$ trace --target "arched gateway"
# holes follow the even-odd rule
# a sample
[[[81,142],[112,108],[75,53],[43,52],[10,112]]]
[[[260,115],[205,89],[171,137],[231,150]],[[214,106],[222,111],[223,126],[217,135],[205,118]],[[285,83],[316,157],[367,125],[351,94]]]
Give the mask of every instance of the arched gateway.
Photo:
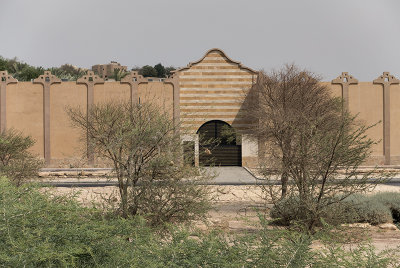
[[[199,60],[191,63],[187,66],[175,71],[175,75],[178,79],[179,92],[174,97],[174,103],[184,135],[183,139],[188,151],[194,151],[194,159],[187,160],[197,165],[205,165],[212,163],[219,165],[255,166],[258,158],[258,142],[251,139],[244,133],[254,124],[246,116],[246,97],[257,77],[257,72],[230,58],[220,49],[211,49]],[[220,133],[223,128],[228,130],[221,133],[231,132],[235,133],[236,141],[226,140]],[[204,136],[221,140],[211,145],[204,140]],[[236,137],[236,133],[241,133],[240,137]]]
[[[233,127],[223,121],[217,120],[213,120],[205,123],[198,129],[197,133],[199,136],[199,159],[200,165],[232,166],[241,166],[242,162],[241,137],[236,132]]]

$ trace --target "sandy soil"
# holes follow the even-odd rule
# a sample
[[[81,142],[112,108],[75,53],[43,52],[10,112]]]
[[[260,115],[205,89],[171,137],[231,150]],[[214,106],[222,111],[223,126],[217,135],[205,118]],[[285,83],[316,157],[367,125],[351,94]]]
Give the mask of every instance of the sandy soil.
[[[199,228],[204,229],[218,227],[230,232],[250,232],[259,228],[258,213],[268,213],[263,200],[261,197],[261,191],[259,187],[255,186],[210,186],[217,197],[214,203],[214,208],[208,213],[208,223],[199,222],[196,224]],[[95,204],[99,205],[108,200],[115,200],[118,196],[117,187],[67,188],[59,187],[57,188],[43,188],[43,190],[57,195],[62,194],[75,195],[78,200],[83,204],[89,206]],[[361,238],[370,239],[379,251],[388,248],[393,248],[400,247],[400,230],[381,229],[380,227],[367,225],[363,224],[350,227],[351,231],[360,234]],[[394,186],[378,185],[372,193],[381,192],[400,192],[400,187]]]

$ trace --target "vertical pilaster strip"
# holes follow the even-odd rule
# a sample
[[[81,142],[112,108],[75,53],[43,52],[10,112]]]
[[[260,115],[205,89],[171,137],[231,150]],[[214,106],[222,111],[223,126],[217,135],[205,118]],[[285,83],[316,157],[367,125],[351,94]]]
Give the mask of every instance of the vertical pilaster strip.
[[[44,138],[44,154],[45,162],[46,166],[49,166],[51,162],[50,135],[50,86],[55,83],[61,83],[61,79],[57,78],[56,76],[52,75],[50,71],[45,71],[44,74],[35,79],[33,83],[36,84],[42,84],[43,88],[43,124],[44,130],[43,128]]]
[[[131,104],[137,104],[139,102],[138,91],[138,86],[139,86],[138,82],[132,82],[134,83],[130,83],[130,98]]]
[[[383,86],[383,143],[384,155],[385,159],[384,164],[389,165],[391,164],[390,141],[390,85],[395,84],[399,84],[400,81],[388,72],[384,72],[384,73],[372,82],[375,84],[382,84]]]
[[[88,119],[89,111],[90,111],[94,103],[94,85],[99,84],[104,84],[104,80],[99,77],[99,76],[95,75],[93,71],[88,71],[86,75],[83,76],[77,80],[77,84],[85,84],[87,88],[87,121]],[[90,144],[89,136],[87,132],[87,156],[89,165],[93,166],[94,164],[94,154],[93,150],[89,144]]]
[[[390,165],[391,163],[390,141],[390,86],[386,84],[384,85],[383,94],[384,102],[383,106],[384,112],[383,111],[384,123],[384,147],[385,161],[385,165]]]
[[[174,125],[177,126],[179,125],[180,121],[180,91],[179,78],[177,74],[174,74],[173,76],[165,80],[164,83],[171,84],[173,85],[173,117]]]
[[[5,131],[6,127],[6,82],[4,81],[5,82],[1,82],[0,87],[0,131],[1,133]]]
[[[147,83],[147,80],[143,78],[143,76],[138,74],[138,72],[134,71],[132,71],[122,79],[121,80],[121,84],[129,84],[130,86],[130,99],[132,104],[134,104],[138,102],[138,88],[139,84],[146,83]]]
[[[9,75],[7,71],[0,71],[0,132],[2,132],[6,130],[6,88],[8,84],[12,83],[16,83],[19,81],[15,79],[10,75]]]
[[[164,80],[164,84],[171,84],[173,87],[173,118],[174,130],[176,134],[180,135],[180,126],[181,128],[180,121],[180,88],[178,75],[175,73],[170,77]],[[197,149],[198,143],[198,135],[197,138],[197,145],[196,144],[196,138],[195,140],[195,153],[194,151],[195,166],[198,166],[198,147]],[[182,163],[183,163],[184,159],[183,158],[183,147],[182,149],[182,158],[178,160]]]
[[[44,134],[44,152],[46,165],[50,165],[51,159],[51,152],[50,145],[51,147],[50,141],[51,137],[50,136],[50,87],[49,83],[44,83],[46,84],[43,84],[44,89],[43,92],[43,114]]]
[[[89,114],[89,112],[93,106],[94,102],[94,87],[93,83],[88,83],[87,86],[87,117]],[[93,166],[94,164],[94,152],[92,147],[90,146],[89,145],[89,135],[87,131],[87,153],[88,161],[89,165]]]
[[[342,72],[342,74],[336,78],[337,79],[332,80],[332,84],[340,84],[342,87],[342,97],[345,104],[344,107],[348,112],[349,110],[349,85],[354,84],[358,84],[358,80],[354,78],[346,72]]]

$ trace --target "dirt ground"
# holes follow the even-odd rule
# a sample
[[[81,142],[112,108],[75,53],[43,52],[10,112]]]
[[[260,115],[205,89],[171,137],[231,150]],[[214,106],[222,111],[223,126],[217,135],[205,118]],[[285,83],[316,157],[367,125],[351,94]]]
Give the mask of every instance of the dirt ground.
[[[255,186],[211,186],[212,190],[216,197],[213,208],[208,214],[207,223],[201,222],[196,223],[197,227],[204,229],[217,227],[230,232],[250,232],[259,228],[258,213],[266,212],[263,199],[261,197],[261,191],[259,187]],[[357,224],[350,227],[351,231],[359,234],[366,239],[370,239],[376,248],[380,251],[389,248],[393,248],[400,247],[400,229],[392,229],[394,225],[388,226],[373,226],[366,224]],[[88,206],[95,204],[100,205],[102,201],[117,198],[118,194],[116,187],[69,188],[58,187],[56,188],[44,188],[43,190],[57,195],[62,194],[74,194],[81,203]],[[383,192],[400,192],[400,187],[396,186],[378,185],[372,193]]]

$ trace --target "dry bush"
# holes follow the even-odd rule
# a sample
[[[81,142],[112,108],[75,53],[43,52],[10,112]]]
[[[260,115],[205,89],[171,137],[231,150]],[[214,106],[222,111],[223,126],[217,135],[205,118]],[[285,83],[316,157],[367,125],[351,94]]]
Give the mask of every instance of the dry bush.
[[[0,174],[7,177],[17,186],[19,186],[28,180],[37,177],[39,169],[42,167],[43,163],[28,150],[33,146],[35,142],[30,136],[26,136],[16,130],[10,129],[0,133]]]
[[[301,70],[293,65],[288,65],[283,68],[270,74],[260,73],[252,91],[254,104],[254,109],[247,115],[258,123],[257,127],[252,128],[251,133],[268,144],[268,150],[262,165],[261,172],[267,180],[281,179],[282,184],[281,193],[268,186],[262,186],[264,191],[274,203],[295,203],[298,213],[292,215],[310,230],[321,223],[321,219],[330,214],[329,209],[338,204],[352,194],[364,192],[376,186],[368,181],[371,174],[377,171],[362,172],[359,167],[369,156],[371,152],[371,146],[377,143],[366,136],[366,132],[371,126],[366,127],[359,122],[345,109],[341,98],[332,98],[329,88],[320,83],[319,77],[309,71]],[[376,182],[382,181],[386,174],[375,174],[380,178]],[[286,217],[288,212],[282,211],[281,217]],[[279,214],[279,207],[284,208],[289,206],[278,206],[276,210]]]
[[[95,153],[97,157],[110,160],[113,164],[114,170],[118,179],[120,199],[120,207],[123,217],[127,217],[131,215],[143,215],[154,225],[166,222],[186,221],[197,218],[205,213],[209,207],[209,193],[207,187],[198,185],[199,182],[209,179],[210,175],[203,170],[184,161],[184,152],[180,134],[178,130],[179,126],[175,126],[170,116],[157,106],[150,103],[110,102],[94,105],[87,113],[78,108],[71,108],[68,112],[73,124],[82,130],[84,142],[88,141],[88,149]]]

